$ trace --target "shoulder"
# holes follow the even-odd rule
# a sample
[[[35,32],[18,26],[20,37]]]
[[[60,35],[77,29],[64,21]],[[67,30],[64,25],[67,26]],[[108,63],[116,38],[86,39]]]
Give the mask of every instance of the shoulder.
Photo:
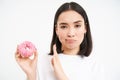
[[[94,56],[92,57],[90,57],[86,59],[91,68],[91,70],[96,79],[94,80],[104,80],[105,76],[104,75],[105,71],[104,70],[104,65],[100,59]]]

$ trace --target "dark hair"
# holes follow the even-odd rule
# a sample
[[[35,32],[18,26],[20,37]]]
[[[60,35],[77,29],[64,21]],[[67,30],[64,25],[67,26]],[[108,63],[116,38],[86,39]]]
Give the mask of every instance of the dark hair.
[[[69,2],[71,3],[64,3],[64,4],[60,6],[55,15],[54,22],[53,35],[51,44],[50,53],[48,54],[53,55],[53,45],[56,44],[58,54],[63,52],[61,49],[61,44],[56,34],[55,28],[58,20],[59,15],[63,12],[66,11],[71,10],[75,11],[80,14],[83,18],[85,23],[84,23],[86,27],[86,31],[87,31],[85,35],[84,36],[83,42],[81,43],[79,53],[78,51],[78,55],[85,56],[89,56],[92,50],[92,39],[90,29],[89,21],[86,13],[84,9],[78,4],[74,2]]]

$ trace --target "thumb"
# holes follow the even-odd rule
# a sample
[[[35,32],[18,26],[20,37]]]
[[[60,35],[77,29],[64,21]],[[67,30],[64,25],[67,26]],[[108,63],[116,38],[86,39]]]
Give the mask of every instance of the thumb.
[[[36,50],[34,54],[34,60],[33,58],[34,62],[37,62],[38,58],[38,52]]]

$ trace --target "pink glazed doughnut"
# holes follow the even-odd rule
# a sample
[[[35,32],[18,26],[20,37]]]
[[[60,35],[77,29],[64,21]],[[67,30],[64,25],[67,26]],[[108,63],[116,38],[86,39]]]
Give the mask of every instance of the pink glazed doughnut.
[[[28,57],[32,56],[35,51],[36,51],[36,47],[35,46],[32,42],[28,41],[25,41],[19,45],[18,46],[18,51],[21,55],[23,57]]]

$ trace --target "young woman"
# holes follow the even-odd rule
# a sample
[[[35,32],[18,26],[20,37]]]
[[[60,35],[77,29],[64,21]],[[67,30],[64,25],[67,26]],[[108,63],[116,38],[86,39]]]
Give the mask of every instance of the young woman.
[[[51,48],[50,53],[49,55],[39,55],[39,60],[37,50],[34,54],[34,59],[24,58],[23,59],[17,50],[15,55],[17,63],[19,64],[22,69],[26,74],[28,80],[38,80],[36,79],[43,80],[102,80],[102,76],[100,67],[94,59],[88,58],[92,50],[92,41],[89,22],[87,15],[85,11],[79,4],[74,2],[69,2],[71,3],[65,3],[62,5],[60,7],[57,11],[55,17],[54,21],[53,36],[51,44]]]

